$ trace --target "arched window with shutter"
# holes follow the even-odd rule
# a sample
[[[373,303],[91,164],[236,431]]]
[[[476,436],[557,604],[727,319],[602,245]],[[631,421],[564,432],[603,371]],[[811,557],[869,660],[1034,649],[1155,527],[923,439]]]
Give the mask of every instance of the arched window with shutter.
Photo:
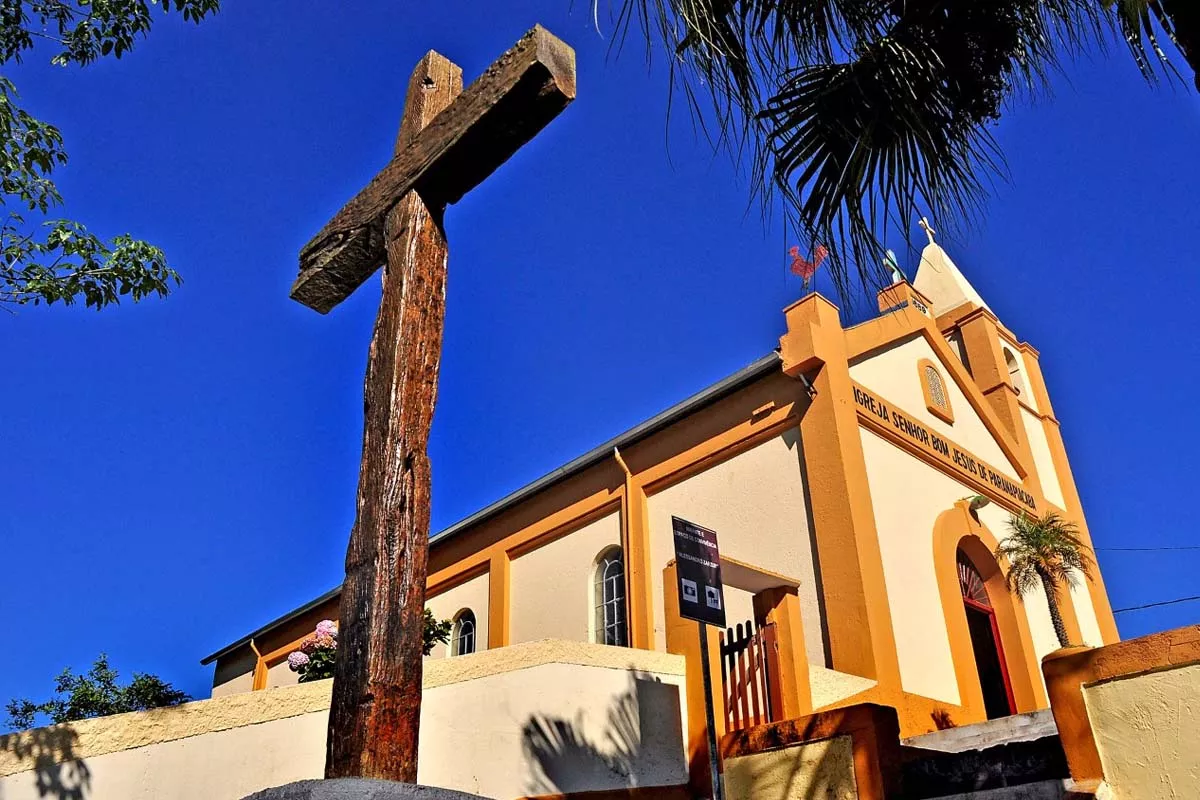
[[[942,420],[952,424],[954,420],[947,383],[940,369],[931,361],[927,359],[921,359],[918,365],[920,381],[925,402],[930,413]]]

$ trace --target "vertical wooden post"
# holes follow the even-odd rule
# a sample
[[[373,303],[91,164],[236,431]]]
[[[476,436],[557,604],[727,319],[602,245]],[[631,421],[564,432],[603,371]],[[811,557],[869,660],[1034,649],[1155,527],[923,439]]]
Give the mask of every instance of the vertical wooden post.
[[[428,207],[416,191],[410,191],[387,214],[384,229],[388,259],[383,271],[383,294],[369,351],[364,394],[364,432],[356,517],[346,557],[346,577],[340,600],[339,652],[336,664],[325,770],[328,778],[356,776],[415,782],[422,681],[423,618],[429,533],[430,477],[427,443],[434,410],[442,342],[448,248],[442,227],[443,206]],[[462,91],[461,71],[444,57],[431,52],[422,59],[411,77],[396,149],[400,150]]]

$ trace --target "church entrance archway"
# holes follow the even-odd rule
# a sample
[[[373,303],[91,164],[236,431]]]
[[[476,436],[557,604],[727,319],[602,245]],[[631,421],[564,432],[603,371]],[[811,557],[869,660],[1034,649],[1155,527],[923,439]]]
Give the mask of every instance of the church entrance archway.
[[[1016,714],[1016,704],[1007,665],[996,612],[991,603],[984,580],[979,571],[960,549],[956,554],[959,582],[975,662],[987,718],[992,719]]]

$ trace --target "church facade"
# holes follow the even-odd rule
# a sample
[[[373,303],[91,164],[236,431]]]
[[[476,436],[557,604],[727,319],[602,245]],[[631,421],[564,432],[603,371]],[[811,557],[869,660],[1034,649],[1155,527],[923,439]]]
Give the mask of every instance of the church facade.
[[[838,309],[820,295],[810,295],[785,310],[786,329],[777,349],[744,369],[432,537],[426,604],[438,618],[453,620],[452,641],[429,657],[444,658],[549,638],[680,653],[687,657],[687,706],[700,709],[704,690],[696,669],[702,645],[723,669],[713,690],[722,729],[866,702],[894,707],[904,736],[1048,707],[1040,660],[1059,646],[1042,591],[1018,599],[1007,591],[995,551],[1013,515],[1059,512],[1091,540],[1037,352],[1001,323],[932,236],[913,283],[899,282],[880,292],[878,317],[844,328]],[[286,657],[322,618],[338,618],[337,589],[205,658],[215,665],[213,696],[252,691],[296,682]],[[703,646],[695,626],[678,613],[671,517],[679,517],[718,532],[729,634],[710,630]],[[1098,566],[1089,580],[1059,589],[1061,611],[1071,642],[1099,646],[1119,638]],[[690,742],[704,729],[703,714],[690,714]]]

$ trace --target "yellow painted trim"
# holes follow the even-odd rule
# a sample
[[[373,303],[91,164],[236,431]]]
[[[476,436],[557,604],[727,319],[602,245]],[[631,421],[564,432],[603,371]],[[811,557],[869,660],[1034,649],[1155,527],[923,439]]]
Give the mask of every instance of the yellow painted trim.
[[[1045,500],[1041,495],[1039,486],[1026,482],[1012,480],[1003,472],[949,438],[930,431],[916,419],[908,420],[929,434],[931,441],[919,443],[896,429],[894,420],[897,413],[907,418],[912,416],[875,394],[860,384],[852,382],[852,397],[859,423],[863,427],[958,481],[966,484],[1011,512],[1036,512],[1045,507]],[[994,473],[1029,495],[1034,505],[1030,507],[1004,492],[992,483],[990,477]],[[949,454],[937,448],[933,442],[934,438],[945,444]],[[969,460],[967,466],[960,465],[957,456],[964,456]],[[975,472],[970,471],[972,462],[975,466]]]
[[[949,374],[1004,454],[1017,472],[1017,477],[1024,479],[1032,472],[1032,457],[1022,453],[1019,441],[1009,431],[971,374],[951,349],[937,325],[931,320],[910,307],[846,330],[846,339],[849,360],[855,361],[875,350],[881,349],[918,334],[922,335],[937,355],[942,370]]]
[[[621,496],[621,537],[626,569],[626,586],[627,610],[629,622],[630,646],[639,649],[654,649],[654,618],[650,535],[646,495],[640,483],[635,478],[618,450],[614,449],[614,458],[626,476]]]
[[[1042,420],[1043,428],[1049,447],[1052,465],[1067,507],[1063,516],[1076,524],[1083,540],[1094,552],[1094,547],[1070,464],[1067,456],[1059,422],[1054,417],[1038,354],[1031,347],[1022,351],[1024,359],[1027,380],[1040,408],[1045,409],[1046,415]],[[1097,566],[1090,580],[1085,581],[1103,642],[1105,645],[1121,641],[1101,571]]]
[[[1009,592],[1004,581],[1004,565],[998,562],[994,554],[997,547],[996,537],[971,514],[965,502],[961,501],[939,516],[934,527],[932,553],[959,692],[966,723],[985,721],[986,713],[957,572],[957,551],[961,549],[980,573],[996,617],[1018,714],[1047,707],[1047,701],[1040,677],[1040,667],[1036,657],[1024,604]]]
[[[923,358],[917,361],[918,376],[927,410],[936,417],[949,424],[954,424],[954,415],[946,381],[940,369],[931,360]],[[942,384],[942,392],[944,404],[935,403],[929,378],[930,369]]]
[[[493,649],[505,647],[510,644],[511,634],[511,560],[507,552],[492,552],[489,569],[488,648]]]

